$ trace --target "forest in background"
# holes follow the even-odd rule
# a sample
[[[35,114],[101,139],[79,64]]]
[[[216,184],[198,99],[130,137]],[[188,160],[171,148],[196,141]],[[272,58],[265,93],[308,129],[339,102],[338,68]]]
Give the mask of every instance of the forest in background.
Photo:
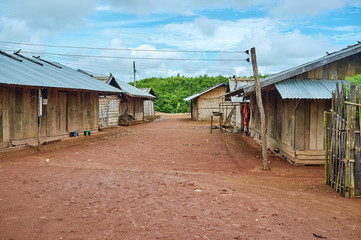
[[[195,94],[213,86],[219,83],[228,83],[229,77],[219,76],[214,77],[212,76],[204,75],[196,77],[186,77],[178,75],[176,76],[164,78],[153,77],[144,79],[137,81],[136,88],[152,88],[154,92],[158,98],[155,102],[155,111],[158,111],[168,113],[181,113],[190,112],[190,102],[184,101],[182,100],[191,95],[190,90],[190,85],[192,82],[193,94]],[[129,84],[133,85],[132,83]]]
[[[154,92],[158,98],[155,102],[155,111],[163,112],[168,113],[183,113],[190,112],[190,102],[182,100],[191,95],[190,89],[190,85],[192,82],[192,95],[200,92],[220,83],[228,83],[228,79],[231,77],[220,76],[213,76],[203,75],[196,77],[187,77],[178,75],[176,76],[168,77],[164,78],[156,77],[147,78],[137,81],[136,88],[152,88]],[[262,78],[269,76],[270,75],[261,75],[260,73],[259,77]],[[248,77],[239,77],[242,78],[250,78]],[[133,85],[133,83],[129,83],[129,84]]]

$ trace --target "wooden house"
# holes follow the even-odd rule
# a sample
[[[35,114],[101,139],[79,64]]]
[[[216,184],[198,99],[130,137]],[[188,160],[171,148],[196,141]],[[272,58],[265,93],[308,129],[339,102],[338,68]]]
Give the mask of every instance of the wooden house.
[[[157,98],[152,88],[141,88],[141,90],[145,91],[145,92],[154,96],[156,98],[154,99],[146,99],[143,101],[144,117],[147,118],[153,118],[155,116],[154,105],[154,100],[157,99]]]
[[[126,104],[129,100],[121,89],[122,93],[115,95],[105,95],[99,94],[99,128],[101,129],[115,127],[119,125],[119,116],[122,115],[121,113],[122,106]],[[91,77],[106,83],[108,82],[110,76],[93,72],[87,71],[82,69],[76,70]]]
[[[344,77],[361,73],[361,44],[357,44],[338,51],[326,55],[326,56],[268,77],[261,81],[263,103],[266,115],[267,137],[267,141],[271,149],[282,154],[295,164],[323,164],[325,152],[324,147],[324,111],[330,109],[331,103],[331,93],[335,90],[337,82],[341,84],[348,84]],[[252,137],[259,140],[260,123],[258,110],[255,95],[255,88],[253,83],[242,87],[228,94],[230,96],[235,95],[244,96],[250,99],[250,125],[249,129]]]
[[[4,148],[19,145],[31,143],[37,143],[38,138],[42,142],[66,136],[71,132],[76,131],[80,133],[85,130],[97,130],[99,125],[99,94],[119,94],[121,91],[102,82],[96,82],[90,77],[80,73],[75,70],[60,64],[47,61],[39,57],[34,58],[29,58],[22,55],[18,52],[14,54],[10,54],[0,51],[0,148]]]
[[[120,105],[120,115],[126,114],[126,113],[131,115],[133,116],[135,120],[144,120],[146,116],[145,114],[144,107],[144,101],[146,100],[150,100],[155,101],[153,100],[158,99],[153,95],[143,91],[129,84],[119,80],[117,80],[111,73],[106,84],[108,84],[123,91],[128,101],[123,101]]]
[[[205,120],[209,121],[212,114],[212,112],[219,112],[219,104],[224,101],[224,94],[226,94],[227,88],[227,84],[221,83],[214,86],[203,91],[182,100],[187,101],[192,101],[192,119],[197,121],[201,120]]]

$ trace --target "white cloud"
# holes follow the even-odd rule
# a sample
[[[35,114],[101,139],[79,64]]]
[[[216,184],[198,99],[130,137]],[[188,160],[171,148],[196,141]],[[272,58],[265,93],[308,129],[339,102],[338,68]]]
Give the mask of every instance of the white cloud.
[[[153,13],[168,13],[187,14],[191,12],[200,10],[209,9],[214,9],[226,7],[233,7],[242,8],[252,4],[256,1],[248,0],[225,0],[221,1],[217,0],[181,0],[183,1],[175,0],[137,0],[127,1],[111,0],[107,0],[107,2],[111,8],[117,11],[129,13],[133,13],[141,15],[145,15]]]
[[[213,21],[204,16],[198,17],[200,18],[195,19],[194,23],[196,27],[198,27],[201,31],[201,32],[207,36],[213,36],[217,29],[218,29],[218,25]]]
[[[258,62],[263,72],[272,73],[300,64],[318,57],[324,54],[324,50],[329,43],[326,37],[322,35],[318,35],[314,36],[302,34],[299,30],[287,31],[283,30],[284,23],[270,19],[250,19],[234,21],[217,21],[218,30],[211,36],[202,33],[195,21],[178,24],[173,23],[165,26],[158,32],[149,36],[151,42],[159,44],[166,44],[179,49],[191,49],[195,50],[204,49],[204,45],[209,49],[237,50],[242,51],[256,46],[258,57]],[[222,68],[238,70],[244,66],[248,65],[243,60],[247,57],[243,54],[223,54],[220,58],[225,58],[240,59],[240,62],[218,62],[218,68]],[[213,58],[218,56],[208,54],[207,58]],[[249,76],[249,71],[244,74]],[[230,76],[235,72],[229,72]],[[196,54],[190,57],[196,57]]]
[[[269,5],[270,9],[270,13],[276,16],[287,16],[317,14],[321,12],[324,12],[341,8],[345,6],[351,0],[293,0],[280,0],[278,1],[271,1],[273,6]]]
[[[95,12],[97,0],[63,0],[59,1],[39,0],[24,1],[22,0],[5,0],[2,6],[7,6],[7,8],[11,10],[5,13],[6,17],[10,19],[15,19],[25,21],[26,25],[31,28],[41,29],[45,29],[49,31],[52,31],[69,27],[77,26],[84,23],[84,16],[88,15]]]

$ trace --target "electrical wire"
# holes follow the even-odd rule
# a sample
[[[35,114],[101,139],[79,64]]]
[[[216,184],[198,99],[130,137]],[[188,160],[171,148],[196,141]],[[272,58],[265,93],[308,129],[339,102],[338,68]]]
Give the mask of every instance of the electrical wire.
[[[101,50],[122,51],[127,51],[131,52],[135,51],[144,52],[173,52],[194,53],[239,53],[244,53],[247,51],[237,51],[217,50],[186,50],[166,49],[144,49],[124,48],[112,48],[92,47],[73,46],[65,45],[53,45],[47,44],[27,43],[14,42],[4,41],[0,41],[0,43],[3,43],[15,45],[19,45],[40,46],[44,47],[61,48],[80,49],[97,50]]]
[[[229,62],[233,62],[248,61],[250,60],[244,59],[245,60],[235,59],[221,59],[201,58],[173,58],[153,57],[134,57],[114,56],[110,56],[90,55],[72,54],[54,53],[50,52],[30,51],[22,51],[23,53],[34,54],[41,54],[55,56],[75,57],[82,58],[92,58],[113,59],[123,59],[144,60],[158,60],[179,61],[210,61]],[[10,52],[13,50],[6,49],[8,50],[3,50],[6,51]]]

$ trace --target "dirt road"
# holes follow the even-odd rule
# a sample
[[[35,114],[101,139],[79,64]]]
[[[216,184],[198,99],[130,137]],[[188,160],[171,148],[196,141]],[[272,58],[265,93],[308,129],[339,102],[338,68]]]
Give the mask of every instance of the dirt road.
[[[216,131],[209,133],[209,125],[188,120],[188,115],[165,115],[160,121],[128,127],[119,127],[99,134],[47,145],[39,152],[31,148],[19,150],[0,152],[0,239],[201,239],[205,240],[224,239],[318,239],[313,234],[321,235],[330,239],[361,239],[361,199],[344,199],[323,183],[323,166],[307,167],[291,166],[282,158],[271,156],[271,172],[263,172],[261,168],[260,147],[248,137]]]

